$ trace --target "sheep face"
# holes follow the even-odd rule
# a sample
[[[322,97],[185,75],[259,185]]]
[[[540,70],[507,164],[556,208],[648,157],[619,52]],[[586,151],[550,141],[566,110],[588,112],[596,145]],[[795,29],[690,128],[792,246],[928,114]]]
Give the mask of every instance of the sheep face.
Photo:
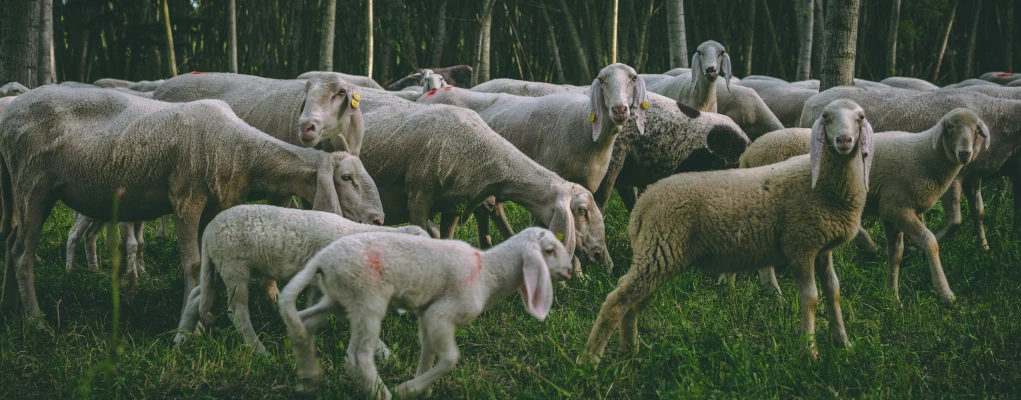
[[[839,156],[850,156],[855,154],[855,149],[860,148],[860,153],[864,163],[864,180],[867,189],[872,157],[872,126],[865,117],[863,109],[855,102],[845,99],[840,99],[832,102],[825,107],[813,126],[810,150],[810,155],[812,166],[812,184],[813,188],[817,182],[822,154],[826,148],[832,148]]]
[[[552,278],[561,281],[567,280],[572,277],[573,269],[571,262],[572,260],[572,255],[567,253],[566,249],[553,233],[545,229],[535,228],[534,236],[536,239],[538,249]]]
[[[644,132],[645,111],[647,108],[645,82],[632,68],[624,64],[618,63],[606,67],[600,71],[599,76],[592,83],[590,92],[591,108],[591,119],[593,126],[593,142],[598,141],[601,133],[603,115],[608,112],[613,123],[618,129],[630,118],[633,112],[640,133]]]
[[[966,164],[975,158],[981,149],[989,147],[990,141],[988,128],[978,116],[968,109],[958,108],[950,112],[939,122],[933,135],[933,147],[938,150],[941,142],[943,146],[943,150],[948,160],[955,163]]]
[[[360,95],[356,87],[343,80],[336,74],[318,74],[311,77],[306,81],[301,112],[298,122],[298,134],[302,144],[306,147],[314,147],[320,140],[340,136],[354,125],[356,120],[360,120],[361,116],[358,106]],[[359,146],[348,143],[347,150],[356,153]]]
[[[576,239],[579,244],[576,252],[581,260],[590,263],[602,265],[606,271],[610,271],[613,265],[606,246],[604,221],[600,210],[597,206],[593,196],[590,192],[579,185],[571,184],[571,213],[574,219]]]
[[[428,69],[422,71],[422,75],[420,81],[420,86],[422,86],[422,93],[428,92],[432,90],[441,89],[448,86],[444,78],[440,75],[433,73],[433,71]]]
[[[344,217],[357,222],[378,225],[383,225],[384,219],[383,208],[376,185],[357,156],[345,155],[336,161],[333,179],[342,212]]]
[[[708,82],[713,83],[721,74],[728,79],[727,84],[729,89],[729,78],[731,75],[731,65],[730,58],[722,44],[712,40],[700,44],[692,58],[692,74],[693,84],[699,75],[704,76]]]

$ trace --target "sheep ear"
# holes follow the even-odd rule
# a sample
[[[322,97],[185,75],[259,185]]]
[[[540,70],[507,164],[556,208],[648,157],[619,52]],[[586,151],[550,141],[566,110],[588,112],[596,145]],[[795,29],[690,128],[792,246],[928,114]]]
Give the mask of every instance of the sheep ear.
[[[556,203],[553,217],[549,224],[550,230],[554,232],[559,241],[560,239],[565,246],[569,255],[573,255],[575,250],[576,245],[575,222],[570,207],[571,197],[566,195],[566,199],[561,200]]]
[[[593,142],[597,142],[599,138],[605,105],[600,83],[598,79],[592,81],[590,92],[591,112],[589,118],[592,124],[592,138]]]
[[[822,117],[819,117],[813,125],[811,133],[810,156],[812,171],[812,189],[814,189],[817,182],[820,168],[821,157],[825,147],[826,135]]]
[[[939,144],[941,138],[945,131],[944,120],[940,120],[935,127],[935,130],[932,135],[932,143],[933,149],[938,149]]]
[[[989,149],[991,141],[991,138],[988,126],[984,122],[980,120],[978,125],[979,127],[979,133],[984,139],[984,149]]]
[[[861,129],[859,141],[864,170],[864,183],[866,191],[868,190],[872,162],[874,158],[872,156],[874,148],[873,132],[873,128],[867,119],[863,119]]]
[[[646,112],[649,106],[647,101],[646,86],[642,77],[638,76],[636,80],[633,96],[633,107],[635,115],[635,123],[640,135],[644,134],[646,116]]]
[[[352,116],[356,114],[360,113],[359,105],[361,97],[360,93],[352,87],[347,91],[348,114]]]
[[[334,173],[340,161],[344,158],[343,155],[331,155],[326,157],[326,161],[321,164],[317,172],[317,185],[313,208],[315,210],[329,212],[343,216],[334,179]]]
[[[553,297],[553,289],[549,269],[540,251],[538,244],[531,244],[522,256],[522,270],[524,283],[520,289],[522,298],[527,311],[538,320],[543,321],[546,317],[552,305]]]
[[[704,74],[704,71],[702,70],[701,59],[700,54],[696,51],[692,57],[691,67],[690,71],[692,80],[691,81],[693,88],[696,83],[699,75]]]
[[[726,86],[729,93],[730,89],[730,79],[732,75],[732,68],[729,53],[724,52],[722,61],[721,65],[721,69],[723,73],[726,80]]]

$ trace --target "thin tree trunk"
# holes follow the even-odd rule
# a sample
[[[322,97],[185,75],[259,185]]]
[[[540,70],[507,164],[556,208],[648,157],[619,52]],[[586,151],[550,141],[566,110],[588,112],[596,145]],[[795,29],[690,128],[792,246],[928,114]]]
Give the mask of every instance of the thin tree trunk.
[[[591,65],[594,71],[601,70],[606,61],[606,54],[601,37],[601,30],[597,21],[599,20],[594,15],[596,12],[588,7],[582,7],[583,26],[588,28],[588,39],[593,43],[593,50],[594,64]]]
[[[667,19],[668,41],[670,60],[669,69],[680,67],[688,67],[688,60],[684,14],[683,0],[667,0]]]
[[[1,85],[10,81],[18,82],[28,87],[35,87],[37,83],[37,48],[39,36],[39,26],[40,6],[38,1],[30,0],[5,0],[0,7],[0,79]]]
[[[366,0],[366,16],[365,20],[367,25],[366,34],[366,76],[370,78],[372,77],[373,65],[374,40],[373,23],[374,14],[373,13],[373,0]]]
[[[826,29],[823,61],[820,82],[820,92],[835,86],[853,86],[853,74],[855,63],[855,50],[858,28],[859,0],[827,0],[825,24]]]
[[[617,62],[618,18],[619,4],[619,0],[612,0],[612,17],[610,57],[609,63],[612,64]]]
[[[174,46],[170,17],[169,13],[168,0],[163,0],[163,19],[166,33],[168,50],[168,54],[169,72],[171,77],[177,76],[177,67]]]
[[[981,0],[974,0],[974,11],[966,53],[966,58],[965,79],[976,77],[973,73],[977,32],[980,19],[982,5],[983,1]]]
[[[512,47],[514,50],[515,59],[518,66],[519,74],[524,80],[525,78],[524,71],[522,70],[522,66],[528,71],[528,80],[535,81],[531,63],[527,57],[529,53],[525,50],[520,33],[515,24],[506,2],[503,3],[511,35],[514,40]]]
[[[579,83],[584,84],[593,77],[592,73],[588,65],[588,59],[585,53],[583,44],[580,38],[573,19],[568,8],[565,0],[559,0],[561,10],[566,20],[568,32],[572,42],[571,47],[575,48],[577,61],[582,78]]]
[[[654,8],[655,0],[649,0],[645,12],[640,24],[641,27],[638,39],[638,49],[635,55],[634,67],[636,71],[643,72],[646,61],[648,58],[648,54],[646,54],[649,25]]]
[[[811,71],[811,59],[813,44],[813,40],[814,4],[814,0],[797,0],[797,15],[799,34],[799,47],[798,66],[795,79],[799,81],[809,79]]]
[[[446,8],[448,0],[439,0],[437,3],[437,7],[435,25],[435,30],[431,47],[432,53],[430,63],[430,67],[442,67],[442,62],[443,46],[444,46],[446,35]]]
[[[756,22],[756,5],[759,1],[753,0],[747,5],[748,17],[745,32],[745,41],[746,45],[744,49],[744,70],[745,76],[752,75],[752,62],[754,41],[754,37]]]
[[[1017,0],[1008,0],[1006,3],[1006,34],[1004,38],[1005,55],[1006,67],[1005,71],[1014,71],[1013,66],[1013,59],[1015,36],[1017,31],[1014,26],[1015,16],[1015,4]]]
[[[82,43],[79,61],[79,74],[78,81],[85,81],[87,76],[87,68],[90,63],[89,50],[89,43],[90,31],[86,29],[82,31]],[[159,62],[158,52],[157,54],[157,62]]]
[[[956,14],[957,4],[956,0],[951,3],[951,13],[946,28],[943,33],[940,47],[938,53],[931,81],[936,83],[938,80],[941,67],[948,41],[955,18]]]
[[[824,38],[824,13],[823,0],[814,0],[813,21],[813,36],[811,60],[811,69],[817,77],[821,66]]]
[[[237,26],[235,0],[229,0],[229,30],[228,34],[229,44],[229,64],[230,72],[234,73],[238,73],[237,44],[237,38],[236,34]]]
[[[475,61],[473,71],[472,86],[485,82],[489,80],[489,62],[490,34],[492,18],[492,12],[495,7],[496,0],[489,0],[485,5],[480,21],[480,26],[476,51]]]
[[[891,0],[891,16],[888,33],[887,50],[887,76],[893,76],[897,75],[896,70],[897,39],[899,27],[899,19],[901,0]]]
[[[292,76],[297,76],[305,71],[303,54],[301,50],[304,27],[304,0],[292,0],[292,18],[291,25],[292,35],[291,42],[290,61],[292,64],[291,72]]]
[[[318,70],[323,71],[333,71],[333,53],[335,34],[336,8],[336,0],[325,0],[324,9],[324,13],[321,26],[321,38],[319,56],[319,66]]]
[[[37,61],[38,71],[37,81],[40,86],[48,84],[56,83],[56,73],[54,49],[53,6],[53,0],[42,0],[40,7],[40,16],[39,41],[37,46],[39,51],[39,60]]]
[[[777,64],[779,68],[779,74],[782,79],[787,79],[784,64],[784,59],[780,51],[779,45],[778,43],[779,39],[772,20],[768,6],[767,0],[763,0],[762,5],[762,11],[764,12],[768,30],[770,32],[772,41],[771,42],[775,58],[777,59]]]
[[[546,29],[554,60],[554,66],[558,83],[562,84],[566,83],[566,81],[557,43],[554,29],[545,6],[540,7],[542,16]]]

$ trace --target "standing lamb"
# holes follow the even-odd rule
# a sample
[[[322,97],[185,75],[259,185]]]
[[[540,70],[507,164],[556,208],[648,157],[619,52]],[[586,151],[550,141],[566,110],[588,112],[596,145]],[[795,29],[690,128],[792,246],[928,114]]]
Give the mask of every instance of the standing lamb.
[[[725,78],[728,91],[730,87],[731,67],[730,58],[722,44],[712,40],[701,43],[693,55],[691,71],[696,72],[672,77],[665,75],[641,75],[647,82],[647,86],[649,91],[675,99],[699,111],[717,112],[716,80],[722,74]]]
[[[933,127],[922,133],[888,132],[876,134],[876,149],[870,179],[871,185],[863,215],[878,215],[883,221],[887,239],[889,264],[888,289],[899,299],[899,269],[902,258],[904,236],[920,247],[929,262],[934,287],[944,304],[952,304],[954,298],[941,265],[936,237],[926,228],[921,215],[933,207],[963,167],[990,145],[988,128],[975,113],[966,109],[955,109],[948,113]],[[811,139],[809,129],[790,129],[769,134],[752,144],[742,157],[742,167],[755,167],[771,164],[809,151]],[[771,268],[766,276],[760,274],[764,285],[769,285],[780,294]]]
[[[839,284],[832,263],[832,250],[853,238],[859,227],[860,217],[865,204],[872,150],[872,130],[860,106],[850,101],[840,100],[826,106],[813,127],[811,154],[761,168],[678,174],[652,185],[639,200],[631,216],[629,232],[634,252],[632,267],[618,282],[618,287],[607,296],[592,330],[580,361],[598,364],[611,334],[619,328],[621,333],[621,346],[637,349],[637,316],[648,304],[655,290],[682,271],[695,268],[714,274],[755,269],[774,264],[786,263],[795,276],[799,289],[803,335],[807,336],[809,355],[813,360],[818,357],[814,339],[816,306],[818,302],[815,273],[823,282],[834,345],[849,346],[839,304]]]
[[[293,193],[314,200],[314,208],[346,215],[349,219],[382,224],[383,216],[376,187],[357,157],[342,152],[330,153],[293,146],[271,137],[242,122],[223,101],[208,100],[177,104],[149,100],[104,89],[71,89],[49,85],[18,97],[9,105],[0,124],[0,191],[3,209],[0,239],[10,239],[0,312],[12,312],[16,306],[15,290],[20,289],[22,302],[30,319],[41,315],[35,293],[33,269],[42,226],[58,199],[77,212],[106,222],[113,219],[110,207],[117,195],[120,201],[118,220],[142,221],[173,213],[182,260],[182,278],[185,284],[184,300],[197,280],[199,269],[199,234],[217,212],[242,203],[253,190],[279,195]]]
[[[265,353],[266,349],[259,340],[252,325],[248,310],[248,285],[253,273],[275,281],[291,279],[318,252],[334,241],[344,236],[367,232],[395,232],[428,237],[424,230],[416,226],[394,228],[356,223],[335,214],[325,212],[260,205],[239,205],[220,213],[207,225],[202,242],[200,284],[193,289],[174,338],[175,345],[180,345],[186,334],[193,332],[201,316],[205,326],[210,326],[209,313],[216,295],[218,275],[228,295],[228,311],[235,326],[242,335],[246,343],[254,347],[258,353]],[[269,289],[275,303],[276,286],[272,285]]]
[[[470,323],[480,314],[512,294],[520,292],[527,312],[542,322],[547,316],[553,301],[552,278],[565,281],[571,277],[571,255],[550,231],[539,228],[529,228],[487,251],[480,251],[463,242],[450,240],[438,240],[391,233],[366,233],[341,238],[320,251],[282,291],[278,305],[292,343],[299,382],[298,392],[314,394],[319,382],[319,370],[315,355],[314,333],[330,313],[344,312],[350,322],[351,338],[348,346],[347,367],[354,380],[373,398],[390,400],[392,396],[379,376],[373,358],[379,339],[381,322],[391,304],[411,311],[419,317],[421,355],[415,378],[394,387],[396,398],[408,398],[427,393],[433,383],[453,371],[459,357],[454,333],[456,328]],[[295,305],[296,298],[317,276],[322,276],[320,287],[326,296],[320,303],[299,313]]]

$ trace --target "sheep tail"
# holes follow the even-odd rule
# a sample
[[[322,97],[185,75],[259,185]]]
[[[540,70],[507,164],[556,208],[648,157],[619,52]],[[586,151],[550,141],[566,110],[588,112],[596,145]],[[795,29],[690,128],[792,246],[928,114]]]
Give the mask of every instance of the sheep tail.
[[[303,322],[298,314],[296,307],[296,300],[299,294],[304,291],[312,281],[319,270],[318,266],[310,262],[306,267],[296,274],[280,293],[278,304],[279,311],[292,337],[306,339],[308,335]]]

